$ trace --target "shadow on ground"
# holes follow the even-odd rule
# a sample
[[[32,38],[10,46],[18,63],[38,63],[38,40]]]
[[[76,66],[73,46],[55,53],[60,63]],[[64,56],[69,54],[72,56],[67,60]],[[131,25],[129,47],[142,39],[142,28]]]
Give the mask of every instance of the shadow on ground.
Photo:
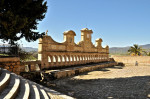
[[[54,88],[54,89],[66,94],[72,95],[74,97],[78,99],[150,99],[146,97],[150,94],[150,76],[136,76],[138,77],[124,78],[106,79],[100,79],[82,80],[68,78],[59,80],[55,80],[54,82],[56,85]]]
[[[113,67],[101,68],[101,69],[93,70],[93,71],[102,71],[102,72],[107,72],[110,71],[109,69],[123,69],[124,68],[124,66],[113,66]],[[76,75],[77,76],[77,75],[90,75],[88,74],[89,72],[84,72],[84,73],[81,73]],[[90,72],[92,72],[90,71]]]

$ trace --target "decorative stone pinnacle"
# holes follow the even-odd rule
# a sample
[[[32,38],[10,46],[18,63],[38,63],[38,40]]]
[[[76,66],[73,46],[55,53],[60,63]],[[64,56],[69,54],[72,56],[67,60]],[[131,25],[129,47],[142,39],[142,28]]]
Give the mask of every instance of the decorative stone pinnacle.
[[[48,29],[46,32],[46,37],[47,35]]]

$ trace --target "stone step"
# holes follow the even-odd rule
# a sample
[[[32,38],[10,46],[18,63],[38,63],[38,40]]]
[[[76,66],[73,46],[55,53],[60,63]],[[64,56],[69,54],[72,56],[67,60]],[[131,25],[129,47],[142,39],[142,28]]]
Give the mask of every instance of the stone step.
[[[48,95],[47,94],[43,88],[41,88],[43,87],[37,84],[34,85],[36,85],[38,89],[40,94],[40,98],[43,99],[49,99]]]
[[[20,86],[18,95],[17,95],[16,99],[28,99],[29,97],[30,90],[28,82],[24,79],[23,78],[20,82]]]
[[[43,99],[50,99],[44,89],[39,90],[41,91],[44,97]]]
[[[11,96],[10,99],[11,99],[11,97],[16,97],[19,88],[20,81],[18,77],[16,77],[16,75],[14,73],[12,73],[6,70],[3,70],[2,72],[7,72],[8,74],[10,74],[10,80],[9,83],[6,85],[5,89],[1,92],[1,94],[0,94],[0,99],[4,99],[4,97],[6,97],[8,93]],[[11,94],[12,93],[12,94]],[[8,98],[9,99],[9,98]]]
[[[39,93],[40,97],[40,99],[50,99],[50,97],[48,97],[47,93],[42,85],[40,85],[34,82],[30,81],[30,85],[32,85],[36,86],[37,89]],[[34,90],[34,94],[36,97],[36,94]],[[33,90],[35,89],[33,88],[32,86]],[[35,98],[35,97],[34,97],[34,98]]]
[[[118,64],[115,62],[106,62],[104,63],[100,63],[88,65],[81,66],[77,66],[69,68],[63,69],[51,70],[47,70],[44,74],[44,79],[49,81],[49,80],[62,78],[67,77],[73,76],[74,75],[78,75],[80,73],[87,72],[102,68],[110,67]],[[51,78],[53,79],[50,79]]]
[[[11,90],[9,92],[4,98],[5,99],[13,99],[17,96],[19,88],[20,83],[20,79],[15,79],[15,83]]]
[[[40,85],[33,82],[35,84],[45,91],[47,95],[49,98],[50,99],[75,99],[75,98],[65,95],[56,91],[52,89],[50,89],[46,87]],[[46,99],[45,97],[44,99]]]
[[[29,85],[26,81],[25,86],[25,92],[23,98],[24,99],[28,99],[29,98],[30,90]]]
[[[31,83],[29,82],[30,91],[29,98],[30,99],[36,99],[36,95],[33,87]]]
[[[0,76],[0,91],[1,93],[8,84],[10,80],[10,74],[5,72],[3,72]]]
[[[60,93],[51,89],[45,87],[29,80],[25,79],[24,78],[20,76],[3,69],[1,70],[2,74],[0,76],[0,83],[1,83],[7,82],[4,88],[0,94],[0,99],[75,99],[71,97]],[[6,80],[6,78],[9,79],[11,80]],[[64,97],[68,97],[69,98],[64,98]],[[5,82],[4,80],[5,78]],[[4,84],[0,84],[2,85]]]
[[[40,99],[40,94],[38,89],[36,85],[32,85],[33,88],[35,93],[35,99]]]

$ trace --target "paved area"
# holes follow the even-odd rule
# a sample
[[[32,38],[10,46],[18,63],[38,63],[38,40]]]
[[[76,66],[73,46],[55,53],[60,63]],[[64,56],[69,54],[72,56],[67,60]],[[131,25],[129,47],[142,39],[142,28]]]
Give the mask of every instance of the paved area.
[[[56,88],[59,91],[72,96],[78,99],[150,99],[150,66],[130,66],[122,67],[120,66],[116,66],[112,68],[107,68],[90,72],[77,76],[70,78],[55,80],[51,86],[52,87]]]

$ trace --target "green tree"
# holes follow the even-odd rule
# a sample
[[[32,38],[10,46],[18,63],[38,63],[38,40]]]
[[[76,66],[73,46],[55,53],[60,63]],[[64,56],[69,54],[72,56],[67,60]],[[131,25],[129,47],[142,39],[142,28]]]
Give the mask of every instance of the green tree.
[[[142,55],[142,48],[140,47],[136,44],[134,44],[134,45],[130,47],[128,51],[131,55],[138,56]]]
[[[33,54],[38,54],[34,52],[28,52],[22,49],[19,44],[17,44],[13,46],[11,45],[9,48],[9,50],[7,56],[18,56],[20,59],[20,61],[24,61],[37,60],[37,56]]]
[[[38,38],[43,36],[45,34],[43,33],[35,32],[36,29],[37,31],[37,27],[38,21],[42,21],[42,20],[45,16],[47,9],[47,2],[43,0],[0,0],[0,39],[4,40],[2,41],[7,41],[11,44],[14,44],[14,42],[19,40],[24,37],[28,42],[37,40]]]
[[[150,56],[150,52],[144,51],[143,51],[146,56]]]
[[[33,53],[29,52],[27,52],[23,50],[20,48],[19,47],[18,56],[20,57],[20,61],[26,61],[37,60],[33,55]]]

